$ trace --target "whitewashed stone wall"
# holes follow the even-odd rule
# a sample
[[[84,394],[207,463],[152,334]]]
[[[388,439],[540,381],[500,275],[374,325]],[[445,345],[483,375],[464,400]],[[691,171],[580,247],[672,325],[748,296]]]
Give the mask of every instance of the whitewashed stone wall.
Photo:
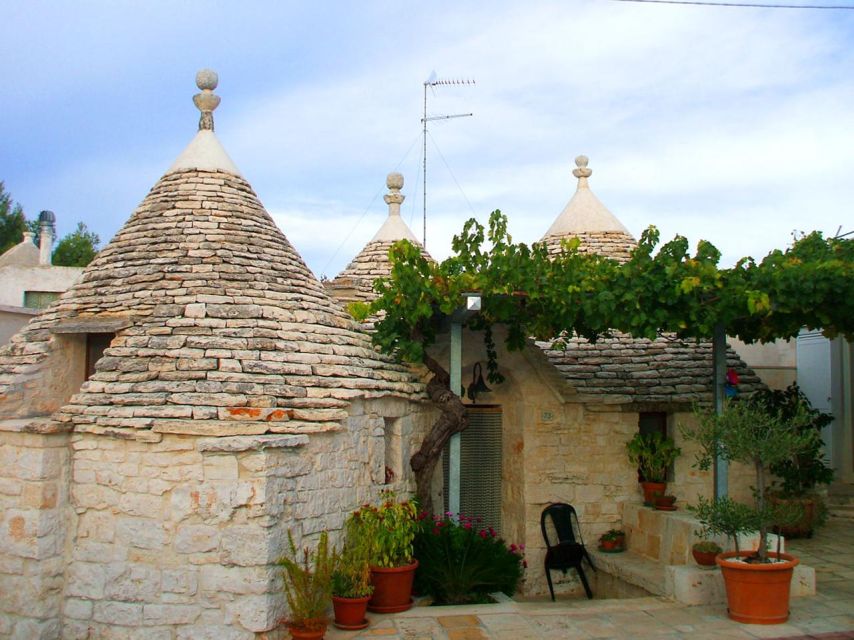
[[[310,544],[323,529],[330,530],[335,541],[348,513],[375,497],[385,482],[386,425],[395,424],[402,443],[419,442],[431,413],[420,404],[390,399],[355,401],[340,430],[308,435],[262,435],[210,438],[166,434],[156,443],[84,433],[70,435],[0,434],[0,500],[3,507],[0,555],[0,637],[19,639],[141,638],[159,640],[277,638],[286,609],[277,559],[281,556],[290,527],[298,544]],[[391,488],[407,491],[413,483],[406,469]]]
[[[21,640],[55,639],[59,637],[64,565],[63,547],[68,522],[64,508],[68,501],[68,481],[70,472],[68,438],[65,434],[40,435],[19,431],[27,422],[7,423],[0,429],[0,637]]]

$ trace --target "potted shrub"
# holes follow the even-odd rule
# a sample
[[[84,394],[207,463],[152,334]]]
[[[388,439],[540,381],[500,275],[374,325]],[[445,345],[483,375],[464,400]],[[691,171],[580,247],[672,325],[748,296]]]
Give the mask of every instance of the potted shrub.
[[[618,553],[625,550],[625,532],[619,529],[610,529],[599,537],[599,550],[608,553]]]
[[[673,495],[656,495],[654,501],[655,508],[658,510],[673,511],[678,508],[674,506],[677,498]]]
[[[345,542],[332,576],[332,595],[335,626],[345,630],[353,630],[362,629],[368,626],[366,615],[367,606],[374,589],[371,583],[371,574],[369,562],[369,542],[361,535],[352,518],[347,521],[345,529]]]
[[[695,510],[700,521],[709,533],[729,535],[734,541],[736,550],[720,554],[716,561],[721,568],[726,587],[729,616],[736,621],[757,624],[780,624],[788,619],[790,585],[793,570],[799,561],[793,555],[768,551],[768,530],[780,517],[780,511],[768,502],[769,467],[813,447],[817,432],[801,428],[810,418],[800,410],[788,420],[778,412],[772,412],[759,400],[730,401],[721,414],[700,413],[697,428],[683,428],[684,437],[697,441],[700,446],[696,463],[702,469],[708,469],[716,457],[745,464],[754,469],[755,475],[753,505],[738,503],[727,497],[716,500],[701,500]],[[753,530],[759,532],[758,549],[745,551],[738,548],[738,534]]]
[[[525,567],[524,546],[513,544],[507,545],[492,527],[481,527],[476,519],[462,515],[456,521],[446,514],[422,519],[415,540],[415,554],[420,564],[415,577],[418,593],[432,597],[434,604],[476,604],[490,602],[489,594],[500,591],[511,597],[515,592]]]
[[[667,470],[681,453],[681,449],[675,446],[674,441],[658,432],[651,433],[637,433],[626,445],[628,457],[632,464],[637,464],[644,495],[644,505],[653,506],[655,495],[665,495]]]
[[[791,418],[801,412],[810,417],[809,422],[800,427],[805,430],[814,430],[818,435],[809,448],[770,466],[770,470],[779,481],[775,482],[771,500],[779,505],[789,507],[788,511],[800,515],[789,522],[777,522],[781,534],[787,537],[811,537],[815,528],[823,522],[826,511],[822,497],[815,492],[818,485],[832,483],[834,476],[833,470],[826,465],[823,453],[823,443],[820,437],[821,429],[832,422],[833,416],[814,409],[797,385],[793,384],[783,391],[771,390],[758,393],[756,398],[772,411],[779,411],[784,418]]]
[[[331,594],[331,585],[333,569],[335,564],[335,554],[330,552],[327,533],[323,531],[315,551],[305,548],[300,552],[295,545],[291,531],[289,529],[287,553],[278,562],[284,569],[284,588],[290,612],[287,622],[293,640],[318,640],[323,639],[328,622],[326,612]]]
[[[693,544],[692,549],[692,554],[698,565],[705,567],[716,567],[715,557],[724,550],[715,541],[703,540]]]
[[[368,610],[380,613],[394,613],[408,610],[412,605],[411,594],[414,574],[419,562],[414,558],[413,543],[418,524],[416,504],[408,500],[399,501],[393,492],[386,491],[381,494],[380,506],[365,505],[350,516],[351,525],[368,544],[368,555],[371,571],[371,580],[374,590],[368,605]]]

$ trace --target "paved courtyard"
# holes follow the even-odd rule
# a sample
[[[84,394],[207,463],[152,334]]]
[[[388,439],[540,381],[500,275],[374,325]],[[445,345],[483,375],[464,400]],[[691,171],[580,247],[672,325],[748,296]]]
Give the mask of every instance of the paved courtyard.
[[[854,639],[854,522],[847,520],[831,520],[813,539],[791,541],[789,549],[817,571],[817,596],[792,599],[790,622],[780,625],[745,625],[728,620],[724,605],[706,606],[687,606],[658,597],[605,600],[574,599],[552,602],[533,602],[455,607],[417,607],[407,612],[391,616],[369,614],[371,626],[360,632],[344,632],[331,628],[325,636],[331,640],[358,638],[382,638],[390,640],[517,640],[558,638],[572,640],[608,639],[621,640],[639,638],[650,640],[807,639],[835,640]]]

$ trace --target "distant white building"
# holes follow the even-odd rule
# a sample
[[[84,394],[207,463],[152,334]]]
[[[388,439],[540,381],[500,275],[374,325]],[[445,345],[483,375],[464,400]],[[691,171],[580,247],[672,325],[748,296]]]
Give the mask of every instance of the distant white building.
[[[79,280],[84,268],[51,266],[51,255],[53,247],[55,215],[49,211],[43,211],[39,218],[41,225],[39,246],[34,245],[32,232],[25,232],[23,240],[0,256],[0,345],[4,344],[35,315],[48,306]]]

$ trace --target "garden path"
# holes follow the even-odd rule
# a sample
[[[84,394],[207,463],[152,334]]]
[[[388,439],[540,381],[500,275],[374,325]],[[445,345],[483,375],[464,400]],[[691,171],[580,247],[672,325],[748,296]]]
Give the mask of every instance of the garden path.
[[[813,597],[793,598],[789,623],[779,625],[745,625],[728,620],[724,605],[688,606],[657,597],[589,601],[583,598],[561,599],[556,602],[508,602],[486,605],[451,607],[417,607],[405,613],[393,615],[369,615],[371,626],[360,632],[344,632],[330,628],[326,635],[327,640],[375,639],[392,640],[628,640],[753,640],[757,638],[779,640],[854,640],[854,521],[832,518],[811,540],[792,540],[788,548],[805,563],[816,568],[817,594]]]

